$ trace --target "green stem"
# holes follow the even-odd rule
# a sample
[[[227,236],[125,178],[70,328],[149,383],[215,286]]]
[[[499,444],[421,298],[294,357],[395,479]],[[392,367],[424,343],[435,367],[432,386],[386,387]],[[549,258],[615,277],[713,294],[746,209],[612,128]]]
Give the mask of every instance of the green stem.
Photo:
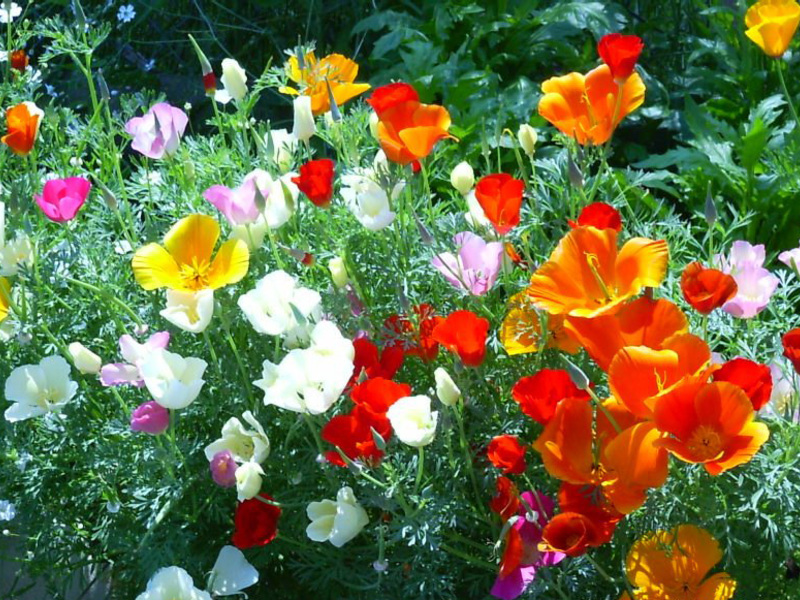
[[[476,558],[462,551],[440,542],[439,547],[449,554],[453,555],[466,561],[470,564],[494,573],[498,570],[497,566],[481,559]]]
[[[64,279],[69,282],[93,292],[102,298],[108,299],[115,303],[129,315],[137,325],[141,325],[142,321],[140,318],[126,303],[109,292],[98,287],[92,284],[75,279],[65,275]]]
[[[800,119],[797,112],[786,84],[781,63],[783,62],[779,60],[776,68],[781,86],[789,107],[791,113],[797,127],[796,131],[800,131]]]
[[[236,344],[227,327],[225,330],[225,336],[232,351],[240,373],[245,388],[245,392],[251,405],[255,407],[255,401],[251,389],[251,383],[248,377],[247,372]]]
[[[424,470],[424,447],[422,445],[418,449],[418,459],[417,470],[414,489],[414,494],[417,495],[418,494],[422,479]]]

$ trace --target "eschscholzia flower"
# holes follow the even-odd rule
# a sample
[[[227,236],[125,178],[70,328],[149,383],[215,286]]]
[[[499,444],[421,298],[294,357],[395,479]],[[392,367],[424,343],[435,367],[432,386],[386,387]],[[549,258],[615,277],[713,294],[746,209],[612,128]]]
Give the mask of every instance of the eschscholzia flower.
[[[494,227],[491,222],[487,217],[476,196],[474,188],[464,196],[468,211],[464,215],[465,221],[472,227],[476,229],[490,229]]]
[[[96,374],[100,372],[102,365],[102,360],[98,355],[91,351],[82,344],[78,342],[73,342],[68,347],[68,351],[73,360],[75,366],[82,374]]]
[[[273,497],[263,493],[256,497],[242,502],[238,504],[234,518],[234,532],[232,538],[233,545],[242,550],[268,544],[274,540],[277,534],[277,524],[282,511],[279,506],[275,506]]]
[[[183,569],[175,566],[160,569],[149,581],[145,592],[137,596],[136,600],[211,600],[210,594],[195,587],[192,577]]]
[[[782,336],[783,355],[789,359],[797,373],[800,373],[800,328],[796,328],[789,331]]]
[[[10,306],[10,285],[7,279],[3,277],[0,277],[0,322],[4,321],[7,318]]]
[[[520,223],[520,211],[523,198],[524,182],[504,173],[483,176],[478,182],[475,188],[475,195],[486,217],[500,235],[504,235]]]
[[[722,553],[716,540],[706,531],[693,525],[678,525],[669,531],[662,530],[645,535],[634,543],[628,554],[626,562],[627,577],[633,589],[634,599],[664,596],[666,590],[680,590],[680,594],[687,598],[728,600],[733,597],[737,584],[727,573],[721,572],[707,577],[708,573],[722,558]],[[632,600],[626,592],[620,600]]]
[[[87,199],[92,184],[84,177],[69,177],[71,178],[49,180],[44,184],[42,195],[36,195],[34,200],[48,218],[55,222],[66,222],[74,218]]]
[[[349,541],[356,537],[369,521],[367,514],[363,507],[358,503],[352,490],[348,485],[338,490],[336,500],[323,500],[319,502],[311,502],[308,506],[306,512],[311,522],[306,529],[306,534],[312,541],[319,542],[329,541],[333,546],[340,548]]]
[[[188,122],[188,116],[180,109],[163,102],[152,106],[144,116],[131,118],[125,125],[126,132],[133,136],[132,148],[146,157],[157,159],[174,155],[178,148]]]
[[[130,426],[132,431],[141,432],[153,435],[157,435],[163,433],[168,428],[170,419],[169,411],[154,401],[144,402],[132,412],[130,420]]]
[[[126,385],[128,384],[142,387],[144,383],[139,368],[142,361],[156,350],[166,348],[170,339],[170,332],[163,331],[151,335],[145,343],[139,343],[131,336],[126,334],[120,337],[119,344],[121,353],[126,363],[116,363],[105,365],[100,370],[101,382],[104,386]]]
[[[337,106],[341,106],[350,100],[370,89],[371,85],[363,83],[355,83],[359,67],[357,63],[340,54],[331,54],[318,60],[313,52],[304,53],[302,64],[302,68],[297,56],[291,56],[286,64],[286,70],[290,80],[299,86],[300,90],[287,86],[280,87],[279,91],[286,94],[295,95],[301,94],[309,96],[311,100],[311,109],[314,115],[319,115],[331,110],[329,89]]]
[[[495,484],[496,492],[489,504],[491,510],[500,516],[503,521],[507,521],[511,517],[516,514],[521,504],[519,498],[519,491],[512,481],[508,477],[499,476]]]
[[[70,379],[70,364],[60,356],[50,356],[41,360],[38,365],[26,365],[15,368],[5,381],[5,399],[13,403],[4,413],[5,419],[11,423],[43,415],[52,412],[60,412],[63,408],[75,395],[79,385]]]
[[[202,377],[208,365],[206,361],[193,357],[186,358],[163,349],[157,349],[140,361],[139,368],[144,383],[154,400],[162,406],[169,409],[181,409],[186,407],[197,398],[205,382]]]
[[[773,58],[779,58],[785,53],[789,46],[800,22],[800,5],[794,0],[760,0],[749,8],[745,16],[746,36],[760,47],[764,53]]]
[[[432,334],[433,339],[449,350],[456,353],[466,366],[475,367],[480,366],[484,360],[486,348],[486,340],[490,324],[488,320],[480,317],[467,310],[460,310],[452,313],[436,326]]]
[[[4,0],[0,6],[0,23],[6,24],[12,22],[22,14],[22,9],[16,2]]]
[[[341,196],[350,211],[364,227],[372,231],[378,231],[386,227],[393,222],[396,214],[391,208],[390,200],[395,201],[403,190],[406,182],[397,182],[389,193],[376,181],[377,176],[374,170],[362,169],[341,177],[342,187],[340,191]]]
[[[18,49],[11,52],[10,58],[10,62],[11,68],[19,72],[24,72],[29,64],[29,58],[23,49]]]
[[[542,327],[533,299],[524,291],[513,295],[508,301],[508,311],[501,326],[499,337],[504,348],[509,355],[537,352],[544,348],[556,348],[573,355],[580,350],[580,346],[568,332],[565,328],[566,321],[563,315],[548,315],[546,321],[546,332],[542,334]]]
[[[219,486],[228,488],[236,485],[236,477],[237,465],[229,450],[221,450],[213,455],[209,462],[209,468],[211,472],[213,481]]]
[[[249,410],[243,413],[243,418],[253,429],[246,429],[240,420],[235,417],[230,418],[224,425],[221,432],[221,437],[207,446],[204,451],[206,458],[210,461],[218,454],[223,451],[227,451],[231,453],[233,460],[239,463],[251,462],[262,463],[270,454],[270,442],[263,427]]]
[[[598,229],[594,227],[578,227],[570,231],[560,242],[549,258],[532,276],[527,292],[535,306],[552,314],[561,314],[580,317],[594,317],[619,310],[622,304],[646,287],[657,287],[665,276],[668,260],[668,248],[665,241],[642,238],[632,238],[617,250],[617,232],[613,229]]]
[[[227,58],[222,60],[222,75],[220,79],[225,89],[215,92],[215,100],[224,104],[228,102],[232,99],[238,102],[243,100],[248,91],[247,86],[247,76],[245,71],[235,59]]]
[[[538,108],[540,115],[565,134],[572,137],[581,145],[591,144],[600,145],[608,141],[621,120],[641,105],[644,101],[645,87],[641,78],[635,71],[621,86],[616,82],[609,66],[603,65],[594,69],[585,75],[574,72],[564,76],[551,78],[542,84],[543,95],[539,102]],[[618,102],[618,96],[621,92],[621,98]]]
[[[737,294],[738,288],[735,280],[730,276],[716,269],[704,268],[700,262],[691,262],[684,270],[681,277],[681,288],[685,301],[701,314],[707,315],[716,309],[721,307]]]
[[[463,161],[451,170],[450,179],[451,184],[461,195],[466,195],[472,188],[475,182],[474,172],[470,164],[465,161]]]
[[[0,138],[0,142],[4,143],[17,155],[25,156],[29,154],[35,144],[44,112],[32,102],[27,101],[6,110],[6,125],[8,133]]]
[[[533,157],[535,150],[535,146],[538,140],[538,135],[535,128],[527,124],[521,124],[517,133],[517,139],[520,145],[520,146],[528,157]]]
[[[213,315],[214,305],[214,290],[206,289],[195,292],[187,292],[175,290],[167,290],[166,296],[167,300],[167,307],[158,313],[165,319],[182,330],[191,333],[201,333],[207,328]]]
[[[622,228],[622,223],[620,214],[614,207],[602,202],[595,202],[582,209],[577,221],[567,221],[572,228],[583,226],[591,226],[600,229],[612,228],[619,233]]]
[[[221,245],[215,257],[211,258],[220,232],[219,224],[210,216],[195,214],[183,218],[172,227],[164,238],[164,247],[153,242],[137,250],[131,262],[136,280],[146,291],[164,287],[175,290],[193,292],[205,289],[217,289],[240,281],[247,273],[249,262],[249,252],[245,243],[239,240],[229,240]]]
[[[518,440],[517,436],[509,435],[500,435],[494,437],[489,444],[487,448],[487,456],[490,462],[496,467],[503,470],[503,474],[517,474],[522,473],[526,470],[525,455],[526,448]]]
[[[449,112],[443,106],[422,104],[414,87],[404,83],[397,83],[379,87],[367,101],[375,111],[379,119],[377,130],[381,147],[390,161],[405,165],[426,157],[431,153],[436,143],[442,139],[450,136],[448,132],[451,122]]]
[[[580,513],[570,512],[561,512],[552,519],[542,531],[542,547],[551,552],[558,552],[571,557],[576,557],[585,554],[589,547],[595,547],[602,544],[603,540],[599,529],[589,517]]]
[[[341,289],[345,288],[349,282],[349,276],[344,258],[337,256],[329,260],[328,264],[328,268],[331,275],[331,278],[336,288]]]
[[[438,418],[438,411],[431,411],[431,399],[423,394],[399,399],[390,406],[386,414],[398,439],[409,446],[420,448],[429,444],[434,440]]]
[[[407,315],[395,315],[388,318],[384,323],[384,328],[390,335],[391,345],[401,345],[406,355],[417,356],[427,363],[433,360],[438,356],[439,344],[433,335],[433,331],[445,319],[435,314],[435,309],[431,305],[423,303],[412,308],[416,317],[412,321]]]
[[[18,233],[12,242],[5,243],[0,232],[0,276],[16,276],[21,266],[31,264],[33,250],[30,238],[25,233]]]
[[[387,379],[393,378],[404,362],[404,354],[403,349],[389,344],[380,353],[376,344],[365,338],[359,338],[352,341],[355,352],[353,374],[351,378],[350,385],[354,384],[360,381],[367,380],[379,377]]]
[[[280,171],[284,172],[289,170],[292,164],[298,141],[296,137],[285,128],[270,130],[265,136],[265,145],[272,148],[272,159]]]
[[[210,592],[216,596],[228,596],[238,594],[243,590],[257,583],[259,579],[259,573],[246,559],[243,553],[233,546],[224,546],[220,551],[211,572]]]
[[[520,378],[511,389],[512,399],[519,404],[522,412],[544,426],[553,418],[557,404],[567,398],[579,398],[588,401],[590,396],[585,390],[581,390],[575,386],[569,374],[565,370],[555,369],[542,369],[534,375]]]
[[[777,416],[791,419],[796,422],[800,422],[800,413],[794,404],[795,392],[794,376],[786,369],[781,364],[773,362],[769,365],[773,386],[769,402],[764,408],[767,413]]]
[[[457,249],[458,254],[446,253],[439,254],[432,259],[432,264],[445,278],[451,285],[477,296],[486,294],[493,286],[499,273],[502,264],[503,246],[500,242],[487,242],[481,237],[470,232],[462,232],[454,236],[453,242]]]
[[[734,241],[729,256],[715,255],[715,262],[723,272],[731,275],[737,283],[738,290],[735,296],[723,305],[722,309],[737,318],[752,318],[763,310],[768,304],[779,283],[778,278],[763,267],[765,256],[765,249],[763,244],[753,245],[745,241]]]
[[[608,66],[615,81],[622,84],[633,72],[644,45],[640,37],[633,35],[625,35],[618,33],[612,33],[604,36],[600,39],[597,48],[598,53],[604,63]]]
[[[298,96],[293,101],[293,125],[292,136],[299,141],[307,143],[310,138],[316,133],[316,127],[311,107],[311,99],[307,96]]]
[[[772,394],[773,386],[772,374],[769,366],[757,363],[745,358],[735,358],[726,362],[717,370],[713,374],[713,381],[725,381],[736,385],[742,389],[750,400],[755,411],[759,410],[769,402]]]
[[[310,161],[301,166],[299,172],[299,176],[292,178],[292,182],[296,184],[300,190],[305,194],[312,203],[321,208],[327,208],[330,204],[333,194],[333,185],[335,162],[329,159],[319,159]]]
[[[657,445],[666,449],[685,462],[702,464],[709,474],[717,475],[739,465],[749,462],[769,437],[769,431],[766,425],[754,421],[754,411],[751,401],[740,387],[727,382],[716,382],[707,384],[697,382],[677,387],[663,395],[655,405],[654,418],[656,426],[670,437],[656,441]]]
[[[292,181],[293,174],[289,173],[275,180],[263,169],[255,169],[245,176],[240,186],[234,189],[219,185],[212,186],[205,191],[203,197],[221,211],[233,228],[244,226],[256,226],[263,222],[271,229],[277,229],[286,223],[294,212],[295,202],[299,194],[298,188]],[[264,209],[260,211],[256,201],[259,194],[265,203]]]

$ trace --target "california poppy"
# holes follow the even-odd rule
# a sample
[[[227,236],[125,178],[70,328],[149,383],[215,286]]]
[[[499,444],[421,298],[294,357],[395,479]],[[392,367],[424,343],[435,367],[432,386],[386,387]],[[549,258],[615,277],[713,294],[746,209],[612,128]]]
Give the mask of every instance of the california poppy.
[[[620,232],[622,228],[622,223],[620,214],[614,207],[602,202],[595,202],[583,208],[576,222],[569,219],[568,223],[573,228],[580,226],[591,226],[600,229],[610,228]]]
[[[357,405],[367,409],[374,414],[385,415],[389,408],[399,399],[411,395],[411,387],[406,384],[397,383],[388,379],[381,377],[375,377],[364,382],[354,387],[350,393],[351,400]]]
[[[395,346],[401,348],[408,356],[416,356],[429,363],[438,356],[439,344],[432,334],[438,324],[443,321],[443,317],[436,315],[434,307],[426,303],[413,307],[413,320],[405,315],[394,315],[386,319],[384,327],[388,335],[387,346]]]
[[[587,392],[576,387],[566,370],[554,369],[542,369],[534,375],[520,378],[513,387],[511,393],[513,398],[520,406],[521,411],[539,423],[546,425],[553,417],[557,404],[566,398],[579,398],[587,401],[589,397]]]
[[[524,291],[512,296],[508,303],[508,311],[500,328],[499,337],[504,348],[509,355],[536,352],[544,348],[556,348],[573,355],[580,350],[580,345],[569,333],[565,328],[565,319],[563,315],[548,315],[546,319],[546,339],[542,341],[541,323],[531,297]]]
[[[365,338],[356,338],[353,342],[355,353],[353,375],[349,385],[353,385],[362,377],[369,379],[380,377],[391,379],[395,375],[402,365],[404,360],[404,352],[402,348],[396,345],[386,346],[380,353],[377,345]]]
[[[268,544],[274,540],[277,534],[277,525],[281,512],[281,508],[271,503],[275,500],[269,495],[262,493],[256,497],[240,502],[237,506],[234,521],[234,532],[231,540],[238,549],[245,549]]]
[[[773,387],[772,375],[769,366],[757,363],[745,358],[734,358],[721,366],[713,375],[714,381],[725,381],[735,384],[743,390],[750,400],[754,410],[758,411],[769,402]]]
[[[749,8],[745,16],[746,36],[759,46],[765,54],[773,58],[779,58],[785,53],[789,46],[800,22],[800,5],[794,0],[760,0]]]
[[[800,373],[800,328],[796,328],[789,331],[782,336],[782,343],[784,350],[782,354],[790,360],[796,372]]]
[[[333,194],[334,169],[335,165],[333,161],[328,158],[309,161],[301,166],[299,176],[290,179],[309,199],[315,205],[322,208],[327,208],[330,204]]]
[[[475,195],[486,216],[500,235],[504,235],[520,223],[520,211],[523,198],[524,182],[504,173],[499,173],[486,176],[480,179],[475,188]]]
[[[590,485],[579,485],[562,482],[559,488],[558,497],[558,504],[562,513],[577,513],[587,517],[594,527],[596,535],[595,544],[600,545],[610,541],[618,524],[625,517],[606,498],[602,487]]]
[[[296,56],[291,56],[286,64],[286,70],[290,80],[299,86],[299,90],[289,86],[279,88],[280,92],[292,95],[306,95],[311,97],[311,105],[312,113],[316,116],[331,110],[328,86],[337,106],[341,106],[348,101],[370,89],[371,85],[364,83],[355,83],[359,68],[358,64],[340,54],[332,54],[318,60],[313,52],[309,52],[304,55],[302,65]]]
[[[487,456],[492,464],[496,467],[503,470],[503,474],[517,474],[522,473],[526,470],[525,455],[526,448],[521,444],[516,436],[510,435],[500,435],[494,437],[489,444],[487,450]]]
[[[681,288],[684,298],[695,310],[705,315],[720,307],[737,294],[738,287],[733,277],[719,270],[704,267],[698,262],[692,262],[685,268],[681,277]]]
[[[571,136],[581,145],[591,144],[600,145],[608,141],[617,126],[623,118],[641,105],[644,101],[645,87],[640,76],[634,72],[622,85],[618,85],[610,68],[606,64],[594,69],[585,75],[575,72],[564,76],[551,78],[542,83],[543,95],[538,103],[539,114],[565,134]],[[617,103],[617,96],[621,92],[621,100]]]
[[[212,255],[220,233],[220,227],[212,217],[200,214],[192,214],[178,221],[165,236],[163,246],[152,242],[136,251],[132,260],[133,271],[137,282],[146,290],[150,290],[164,287],[174,290],[193,292],[205,289],[217,289],[239,281],[246,275],[249,263],[249,253],[245,241],[234,239],[224,242],[212,260]]]
[[[500,475],[496,482],[496,494],[490,502],[490,509],[501,517],[502,521],[506,521],[512,516],[517,514],[520,505],[519,496],[519,491],[512,481],[506,477]]]
[[[639,57],[644,47],[643,41],[637,35],[625,35],[618,33],[611,33],[602,37],[599,42],[597,48],[598,53],[603,61],[610,69],[612,75],[617,82],[623,82],[633,73]]]
[[[585,554],[588,548],[600,545],[600,533],[594,523],[584,514],[570,512],[563,512],[554,516],[542,530],[542,542],[539,548],[549,551],[561,552],[571,557],[576,557]]]
[[[19,49],[12,52],[10,58],[10,62],[11,68],[15,70],[23,73],[29,64],[29,58],[24,50]]]
[[[527,292],[536,306],[552,314],[562,314],[581,317],[593,317],[614,312],[627,300],[640,292],[643,288],[658,286],[665,275],[668,261],[668,250],[666,242],[662,240],[657,241],[644,238],[632,238],[617,250],[617,232],[613,229],[599,229],[592,227],[579,227],[572,230],[563,237],[547,261],[532,276]]]
[[[368,465],[374,465],[379,463],[384,453],[377,445],[373,430],[381,436],[385,442],[391,438],[392,430],[388,418],[374,413],[360,406],[356,406],[347,414],[334,416],[321,430],[321,439],[339,448],[346,456],[352,460],[360,459]],[[347,465],[337,450],[327,452],[325,456],[328,462],[343,467]]]
[[[464,365],[472,367],[480,366],[484,360],[486,347],[486,339],[490,324],[488,320],[480,317],[467,310],[460,310],[452,313],[436,326],[432,334],[433,339],[452,352],[457,353]]]
[[[44,112],[32,102],[27,101],[6,110],[6,124],[8,133],[0,139],[5,144],[17,155],[26,155],[30,153],[38,136],[39,129]]]
[[[655,443],[666,449],[685,462],[703,464],[709,474],[716,475],[749,461],[770,436],[766,425],[754,421],[753,406],[745,393],[736,385],[726,382],[705,383],[697,382],[690,385],[679,386],[659,399],[655,406],[654,416],[656,427],[670,436]]]

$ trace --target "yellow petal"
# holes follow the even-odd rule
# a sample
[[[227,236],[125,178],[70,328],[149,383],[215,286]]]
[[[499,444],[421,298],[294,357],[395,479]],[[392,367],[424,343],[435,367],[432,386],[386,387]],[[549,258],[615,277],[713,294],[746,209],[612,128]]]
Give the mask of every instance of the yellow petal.
[[[146,290],[151,290],[166,287],[172,289],[182,289],[182,285],[179,268],[174,259],[166,249],[156,243],[151,243],[137,250],[132,260],[133,271],[137,282]]]
[[[0,277],[0,323],[7,317],[10,303],[10,285],[7,279]]]
[[[212,263],[208,278],[208,284],[210,289],[217,289],[239,281],[245,276],[248,270],[249,262],[249,252],[246,243],[241,240],[229,240],[222,245]]]
[[[213,251],[220,233],[220,228],[215,219],[207,215],[199,214],[192,214],[178,221],[169,231],[164,239],[164,245],[169,253],[179,265],[185,264],[192,265],[196,262],[210,262]]]
[[[282,86],[277,90],[281,93],[282,93],[290,95],[299,95],[299,91],[291,87],[286,86]]]

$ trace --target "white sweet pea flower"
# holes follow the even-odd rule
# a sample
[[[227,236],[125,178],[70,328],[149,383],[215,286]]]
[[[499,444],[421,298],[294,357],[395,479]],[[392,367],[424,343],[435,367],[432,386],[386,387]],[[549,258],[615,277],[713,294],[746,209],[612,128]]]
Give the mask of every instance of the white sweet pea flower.
[[[294,277],[282,270],[277,270],[268,274],[258,281],[255,288],[239,297],[238,304],[253,328],[259,333],[275,336],[285,336],[287,347],[294,347],[309,340],[312,323],[321,317],[321,297],[316,291],[300,286]],[[298,316],[303,318],[298,323]]]
[[[316,129],[313,112],[311,106],[311,97],[306,95],[299,95],[293,99],[294,117],[294,123],[292,135],[299,141],[306,142],[315,134]]]
[[[377,231],[384,228],[393,222],[396,213],[391,210],[389,194],[372,178],[370,171],[361,170],[351,174],[341,177],[342,187],[340,193],[350,211],[364,227],[372,231]],[[391,194],[391,200],[397,200],[404,187],[404,181],[395,185]]]
[[[19,266],[30,264],[32,256],[32,245],[29,237],[26,234],[22,233],[17,235],[14,240],[4,245],[1,237],[0,240],[0,276],[4,276],[9,277],[18,275]]]
[[[451,184],[457,191],[463,195],[466,195],[473,188],[475,181],[475,177],[473,169],[467,161],[463,161],[451,170],[450,180]]]
[[[241,101],[247,93],[247,76],[244,70],[235,59],[226,58],[222,60],[222,71],[221,82],[224,87],[224,90],[218,90],[215,95],[215,100],[226,105],[231,99]]]
[[[68,346],[68,350],[73,360],[75,366],[82,374],[98,374],[102,366],[102,359],[98,355],[91,351],[82,344],[78,342],[73,342]]]
[[[182,409],[191,404],[198,396],[205,382],[202,377],[207,366],[206,361],[193,357],[186,358],[163,349],[155,349],[139,363],[139,370],[146,387],[155,401],[162,406],[169,409]]]
[[[404,443],[413,447],[420,447],[430,444],[434,439],[438,416],[438,411],[431,412],[431,401],[429,397],[422,395],[417,395],[400,399],[391,406],[387,412],[387,416],[397,437]]]
[[[216,596],[227,596],[237,594],[244,589],[256,584],[259,579],[259,573],[246,559],[243,553],[237,548],[233,546],[224,546],[220,552],[212,570],[210,592]]]
[[[137,596],[136,600],[211,600],[210,594],[196,588],[190,575],[184,569],[175,566],[160,569],[149,581],[145,592]]]
[[[187,292],[175,290],[167,290],[166,294],[167,304],[166,308],[159,313],[162,317],[182,330],[191,333],[201,333],[207,328],[213,315],[214,307],[214,292],[210,288],[194,292]]]
[[[328,541],[338,549],[352,539],[368,524],[369,520],[364,509],[357,501],[351,488],[346,486],[338,491],[336,501],[326,499],[319,502],[311,502],[307,508],[307,516],[311,521],[306,530],[307,535],[312,541],[321,542]]]
[[[251,426],[251,430],[246,429],[238,418],[232,417],[225,424],[222,429],[221,438],[208,445],[204,451],[206,458],[210,461],[217,453],[228,450],[235,461],[239,463],[251,462],[261,463],[268,457],[270,450],[270,442],[262,426],[250,411],[246,411],[243,415],[243,419]]]
[[[237,493],[239,501],[247,500],[255,497],[260,492],[264,471],[260,464],[253,462],[245,462],[237,468],[235,473]]]
[[[5,382],[5,399],[14,403],[4,413],[6,421],[14,422],[40,416],[50,412],[59,412],[75,395],[79,385],[70,379],[70,365],[62,356],[50,356],[45,358],[37,365],[24,365],[13,370]]]
[[[436,393],[439,400],[446,406],[454,406],[458,401],[461,396],[461,392],[447,371],[444,368],[440,367],[435,370],[434,374],[436,386]]]
[[[286,129],[271,130],[265,137],[265,144],[269,145],[271,142],[272,148],[272,158],[281,172],[288,171],[292,164],[294,159],[294,154],[296,150],[298,141],[296,137]]]

